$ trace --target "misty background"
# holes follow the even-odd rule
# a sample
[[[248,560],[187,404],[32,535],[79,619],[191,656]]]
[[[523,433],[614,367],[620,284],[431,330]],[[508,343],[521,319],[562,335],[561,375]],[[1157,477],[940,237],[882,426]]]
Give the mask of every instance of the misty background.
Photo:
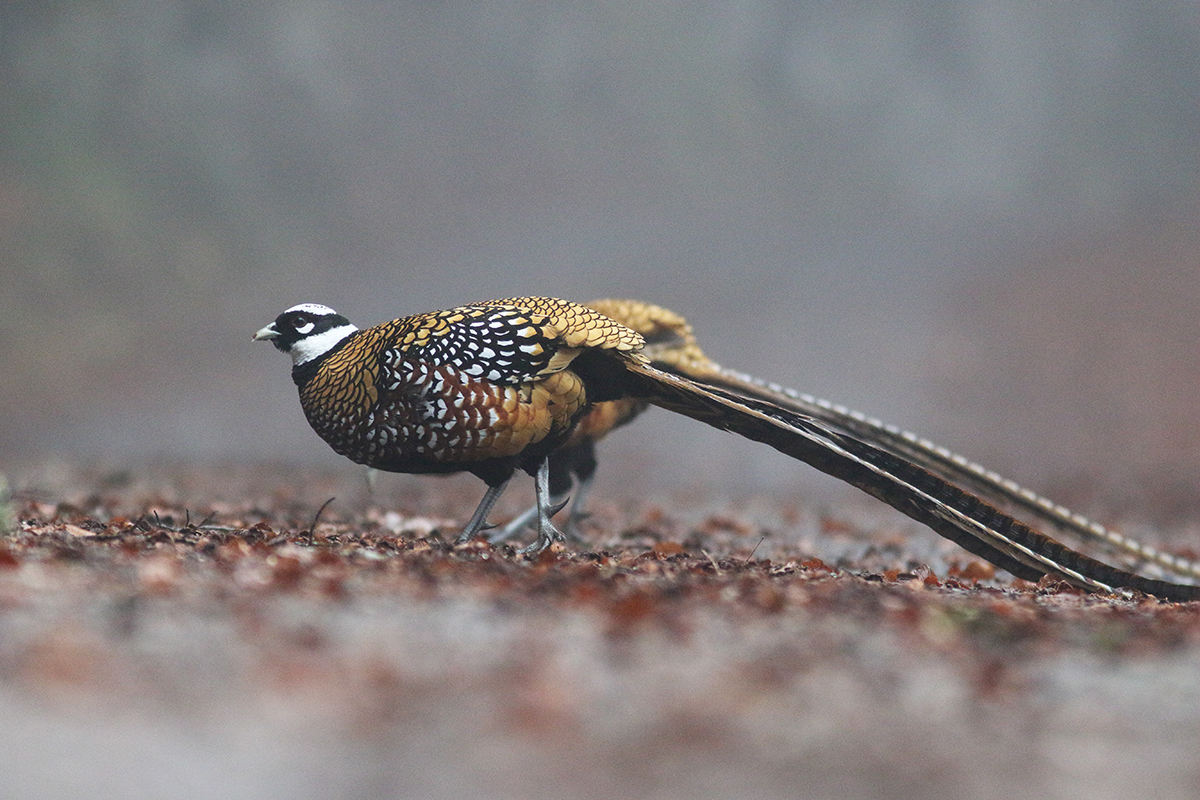
[[[55,459],[137,465],[148,459],[267,459],[351,469],[304,424],[285,358],[249,335],[297,301],[328,303],[360,325],[502,295],[633,296],[680,310],[717,361],[900,423],[1044,491],[1097,488],[1112,497],[1159,496],[1186,506],[1200,480],[1199,320],[1200,8],[1196,3],[836,2],[413,2],[114,0],[94,3],[14,2],[0,8],[0,465]],[[650,485],[779,490],[813,479],[810,468],[658,410],[605,444],[600,477],[615,492]]]

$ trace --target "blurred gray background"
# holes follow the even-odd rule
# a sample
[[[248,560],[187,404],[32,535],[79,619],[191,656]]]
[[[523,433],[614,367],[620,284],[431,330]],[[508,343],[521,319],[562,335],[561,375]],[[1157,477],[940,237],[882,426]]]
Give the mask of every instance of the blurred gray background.
[[[721,362],[864,410],[931,436],[1038,488],[1099,487],[1115,498],[1155,492],[1186,507],[1200,478],[1197,188],[1200,183],[1200,7],[1196,3],[834,2],[371,3],[330,0],[92,1],[0,4],[0,460],[287,459],[330,467],[341,463],[305,425],[282,357],[249,335],[296,301],[326,302],[360,325],[488,297],[538,293],[574,299],[628,295],[655,301],[688,315],[709,353]],[[608,445],[603,479],[616,490],[650,484],[779,489],[810,479],[811,470],[660,411]]]

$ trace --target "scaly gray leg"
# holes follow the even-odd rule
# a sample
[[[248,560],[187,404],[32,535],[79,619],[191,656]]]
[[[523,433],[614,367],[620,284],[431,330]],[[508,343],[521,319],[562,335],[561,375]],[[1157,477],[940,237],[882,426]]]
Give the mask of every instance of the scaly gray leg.
[[[459,544],[468,542],[483,530],[487,523],[487,518],[494,505],[504,491],[511,479],[511,475],[495,486],[490,486],[467,524],[455,542]]]
[[[555,505],[550,495],[549,486],[549,460],[545,459],[539,467],[535,479],[538,519],[538,537],[531,545],[520,549],[518,553],[535,555],[541,552],[555,542],[562,542],[565,537],[552,523],[551,518],[567,501]]]

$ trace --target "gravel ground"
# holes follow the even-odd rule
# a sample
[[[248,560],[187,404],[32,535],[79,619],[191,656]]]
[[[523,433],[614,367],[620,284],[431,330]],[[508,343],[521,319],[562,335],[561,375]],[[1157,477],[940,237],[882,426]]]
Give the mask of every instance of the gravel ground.
[[[598,495],[584,542],[530,561],[501,546],[446,544],[481,494],[477,480],[406,479],[368,497],[358,472],[322,474],[273,465],[147,466],[131,472],[42,466],[12,470],[14,526],[0,544],[0,749],[8,755],[0,786],[4,798],[339,798],[441,797],[694,798],[1196,797],[1200,786],[1200,609],[1142,598],[1091,597],[1059,585],[1016,582],[871,501],[690,496],[685,493],[620,505]],[[515,497],[496,516],[519,511]]]

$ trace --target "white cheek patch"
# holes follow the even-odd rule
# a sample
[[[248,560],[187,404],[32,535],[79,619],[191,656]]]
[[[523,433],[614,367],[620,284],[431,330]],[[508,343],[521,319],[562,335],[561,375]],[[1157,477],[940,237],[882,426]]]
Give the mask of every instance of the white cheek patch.
[[[301,335],[307,335],[314,327],[314,323],[308,322],[304,324],[295,328],[296,332]]]
[[[356,326],[350,324],[346,324],[319,334],[301,339],[291,346],[289,351],[294,365],[298,366],[326,353],[351,334],[358,330]]]

